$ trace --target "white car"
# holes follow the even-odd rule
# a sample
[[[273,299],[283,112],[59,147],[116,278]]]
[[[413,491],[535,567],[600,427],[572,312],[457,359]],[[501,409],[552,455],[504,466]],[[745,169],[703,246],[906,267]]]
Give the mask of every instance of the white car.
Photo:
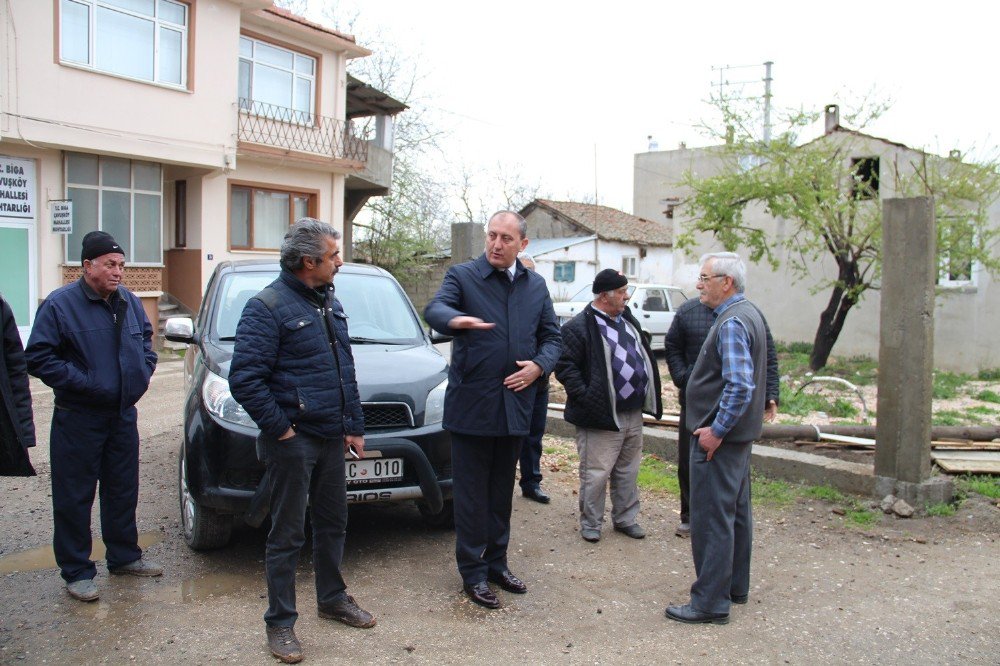
[[[657,284],[630,283],[628,287],[629,299],[627,305],[641,325],[644,336],[653,350],[663,350],[665,343],[665,336],[672,322],[676,309],[688,299],[682,290],[673,286]],[[582,310],[587,304],[593,301],[593,294],[590,284],[581,290],[568,301],[554,303],[554,309],[560,326],[566,323]]]

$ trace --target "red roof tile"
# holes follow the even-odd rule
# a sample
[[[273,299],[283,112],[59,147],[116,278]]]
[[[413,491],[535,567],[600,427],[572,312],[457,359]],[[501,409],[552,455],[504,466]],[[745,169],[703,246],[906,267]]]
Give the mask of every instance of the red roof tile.
[[[616,209],[601,205],[572,202],[564,202],[541,199],[536,199],[522,210],[522,216],[533,207],[540,207],[569,221],[590,233],[595,233],[600,239],[640,244],[648,246],[672,246],[672,228],[665,222],[661,223],[632,215]]]

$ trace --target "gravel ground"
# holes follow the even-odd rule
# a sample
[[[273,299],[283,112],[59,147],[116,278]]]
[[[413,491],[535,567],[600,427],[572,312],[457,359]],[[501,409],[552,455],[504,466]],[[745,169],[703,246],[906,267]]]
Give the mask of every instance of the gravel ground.
[[[454,534],[425,528],[412,506],[363,506],[352,510],[344,567],[351,593],[378,618],[379,626],[365,632],[317,618],[311,559],[305,552],[298,577],[299,634],[309,663],[772,663],[997,664],[1000,651],[996,622],[1000,608],[1000,510],[985,500],[970,499],[954,516],[903,520],[885,516],[874,527],[852,528],[824,502],[803,499],[783,507],[764,505],[755,508],[755,546],[750,604],[735,607],[728,626],[687,626],[663,618],[665,605],[685,600],[694,575],[689,542],[673,536],[679,506],[675,496],[644,491],[640,520],[650,535],[639,542],[607,529],[601,543],[589,544],[579,537],[576,516],[577,473],[569,441],[548,437],[544,486],[554,499],[547,507],[515,496],[509,565],[531,588],[523,597],[499,592],[504,609],[484,611],[465,600],[453,562]],[[139,527],[149,556],[167,567],[160,579],[110,578],[99,562],[100,601],[87,605],[68,598],[50,558],[51,520],[46,442],[32,454],[41,475],[31,479],[0,479],[0,610],[0,663],[274,663],[265,648],[262,615],[264,609],[263,536],[260,531],[240,530],[228,548],[206,554],[189,551],[180,535],[175,487],[182,389],[179,368],[164,364],[141,407],[142,451]],[[46,441],[52,397],[41,388],[35,396],[39,430]]]

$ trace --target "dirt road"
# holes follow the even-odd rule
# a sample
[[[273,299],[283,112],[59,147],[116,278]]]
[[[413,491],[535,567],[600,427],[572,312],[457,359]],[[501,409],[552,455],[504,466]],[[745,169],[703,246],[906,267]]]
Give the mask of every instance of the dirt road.
[[[379,618],[377,628],[365,632],[316,618],[311,558],[304,556],[298,578],[299,634],[309,663],[772,663],[995,664],[1000,662],[1000,543],[1000,510],[984,502],[969,503],[951,518],[891,519],[865,530],[849,527],[822,502],[801,500],[789,507],[757,506],[751,603],[735,607],[729,626],[686,626],[664,619],[665,605],[684,600],[694,575],[688,542],[672,536],[679,503],[668,495],[645,493],[640,519],[650,536],[638,542],[608,530],[599,544],[585,543],[576,532],[576,468],[564,463],[558,471],[544,470],[553,503],[544,507],[515,496],[510,565],[531,589],[524,597],[499,592],[505,608],[489,612],[465,601],[453,562],[454,533],[427,530],[412,506],[369,506],[352,509],[344,567],[351,593]],[[141,408],[142,452],[139,526],[149,556],[167,567],[161,579],[110,578],[99,562],[100,602],[84,604],[68,598],[50,556],[51,516],[47,454],[51,394],[36,386],[36,411],[41,443],[33,454],[40,477],[0,481],[0,663],[275,663],[264,648],[263,534],[242,530],[229,548],[205,554],[188,550],[179,534],[176,474],[182,393],[180,363],[163,363]]]

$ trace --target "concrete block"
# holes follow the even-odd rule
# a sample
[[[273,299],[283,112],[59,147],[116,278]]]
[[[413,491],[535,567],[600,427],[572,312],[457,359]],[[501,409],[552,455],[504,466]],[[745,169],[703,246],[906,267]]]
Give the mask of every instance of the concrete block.
[[[872,465],[842,461],[818,455],[755,444],[751,454],[751,464],[758,471],[768,477],[813,485],[827,485],[843,492],[871,496],[875,495],[876,481]],[[677,431],[646,427],[643,434],[645,452],[657,455],[663,459],[677,463]],[[562,419],[562,412],[548,411],[546,432],[557,436],[575,438],[575,427]],[[892,490],[881,495],[891,494]]]
[[[955,496],[955,489],[953,480],[950,476],[938,475],[919,483],[915,483],[884,477],[877,477],[876,487],[879,494],[892,494],[899,498],[903,499],[912,506],[924,509],[928,506],[952,501]]]

